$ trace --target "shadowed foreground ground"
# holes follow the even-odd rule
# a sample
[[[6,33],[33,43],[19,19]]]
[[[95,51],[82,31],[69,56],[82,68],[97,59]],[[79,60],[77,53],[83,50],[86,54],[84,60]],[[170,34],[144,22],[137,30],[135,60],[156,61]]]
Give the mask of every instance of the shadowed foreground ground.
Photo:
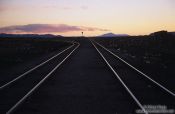
[[[134,114],[138,107],[135,102],[128,93],[104,62],[91,43],[88,39],[84,38],[79,38],[75,40],[81,44],[81,45],[75,52],[61,67],[57,69],[45,83],[36,91],[16,110],[15,114]],[[106,57],[106,58],[110,59],[110,62],[115,68],[119,73],[121,77],[127,84],[136,95],[137,98],[145,105],[166,105],[171,108],[174,108],[173,103],[174,99],[161,90],[147,80],[139,76],[135,72],[130,70],[126,65],[122,65],[122,63],[117,60],[104,51],[100,49]],[[57,63],[45,65],[44,69],[50,69]],[[37,73],[33,73],[30,79],[35,76],[38,77]],[[9,100],[10,101],[14,99],[3,99],[3,101]],[[42,73],[46,70],[41,70]]]
[[[118,112],[125,114],[133,111],[137,107],[131,98],[121,85],[119,81],[115,78],[113,74],[108,68],[94,48],[88,39],[82,39],[78,41],[80,41],[81,45],[79,49],[73,55],[63,66],[56,71],[44,85],[40,87],[40,89],[31,96],[17,112],[21,114],[40,114],[38,113],[47,114],[49,113],[54,114],[115,114]]]

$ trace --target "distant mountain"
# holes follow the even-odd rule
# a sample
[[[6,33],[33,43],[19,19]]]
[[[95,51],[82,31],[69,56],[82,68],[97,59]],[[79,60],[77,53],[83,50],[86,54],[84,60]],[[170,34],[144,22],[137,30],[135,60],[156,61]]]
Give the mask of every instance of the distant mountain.
[[[124,34],[117,34],[111,33],[108,33],[104,34],[97,37],[121,37],[128,36],[130,35]]]
[[[0,36],[0,38],[49,38],[62,37],[61,35],[57,35],[57,36],[50,34],[45,34],[41,35],[37,34],[9,34],[1,33]]]

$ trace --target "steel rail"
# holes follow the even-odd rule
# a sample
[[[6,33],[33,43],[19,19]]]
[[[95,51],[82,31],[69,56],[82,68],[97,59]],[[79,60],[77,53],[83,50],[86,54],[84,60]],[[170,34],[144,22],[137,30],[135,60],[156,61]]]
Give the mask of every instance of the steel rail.
[[[149,114],[148,113],[144,107],[140,102],[135,96],[132,92],[127,86],[117,73],[109,63],[107,60],[95,45],[91,40],[90,40],[94,47],[103,59],[105,62],[115,75],[124,87],[134,100],[137,104],[142,110],[145,114]]]
[[[38,65],[37,65],[24,73],[20,75],[8,82],[1,86],[0,89],[1,90],[5,88],[15,82],[22,78],[33,71],[47,63],[52,60],[66,51],[71,48],[76,44],[74,42],[72,45],[60,52],[47,60],[43,62]]]
[[[123,59],[109,50],[103,46],[99,43],[95,41],[94,42],[104,49],[111,54],[116,57],[124,63],[126,64],[133,69],[142,75],[155,84],[159,87],[161,88],[168,93],[174,97],[175,97],[175,93],[174,93],[165,87],[161,84],[151,78],[146,74],[139,70],[135,67],[127,62]]]
[[[12,114],[25,100],[35,91],[49,78],[52,74],[53,73],[68,59],[73,53],[80,45],[79,42],[78,45],[73,49],[74,50],[70,52],[55,68],[53,68],[51,72],[50,72],[37,84],[23,97],[13,106],[5,113],[8,114]]]

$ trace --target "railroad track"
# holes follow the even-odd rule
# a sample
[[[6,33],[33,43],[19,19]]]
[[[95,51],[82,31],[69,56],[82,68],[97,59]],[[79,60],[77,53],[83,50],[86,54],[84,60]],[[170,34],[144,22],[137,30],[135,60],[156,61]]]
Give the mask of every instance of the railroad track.
[[[141,108],[139,109],[135,109],[135,111],[140,111],[145,114],[150,114],[146,106],[164,106],[168,109],[175,109],[175,94],[170,90],[165,87],[156,81],[151,78],[147,75],[130,64],[112,52],[106,48],[104,46],[93,40],[91,40],[91,44],[92,43],[94,47],[103,59],[106,64],[114,74],[123,86],[124,88],[132,98],[135,103]]]
[[[6,83],[0,87],[0,110],[0,114],[10,114],[14,112],[26,99],[30,97],[30,95],[38,89],[52,74],[54,72],[73,54],[80,45],[79,43],[75,42],[73,42],[72,45],[62,51],[45,61],[31,69],[12,80]]]

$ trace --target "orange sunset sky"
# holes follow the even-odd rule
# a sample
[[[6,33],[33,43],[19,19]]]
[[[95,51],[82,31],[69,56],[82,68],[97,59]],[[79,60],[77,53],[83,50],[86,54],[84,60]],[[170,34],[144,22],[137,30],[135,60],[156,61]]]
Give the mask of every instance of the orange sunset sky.
[[[83,30],[86,36],[91,36],[98,35],[106,33],[111,32],[118,34],[141,35],[161,30],[175,31],[175,0],[0,0],[0,33],[6,33],[31,34],[35,33],[40,34],[56,34],[68,36],[76,36],[80,35]]]

